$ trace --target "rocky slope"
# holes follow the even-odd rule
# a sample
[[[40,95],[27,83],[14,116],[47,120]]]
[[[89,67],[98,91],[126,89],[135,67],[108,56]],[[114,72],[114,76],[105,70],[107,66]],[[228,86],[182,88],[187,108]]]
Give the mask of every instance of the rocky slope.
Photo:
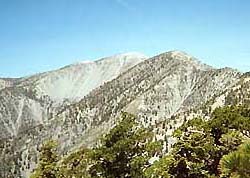
[[[69,103],[75,102],[81,99],[93,89],[114,78],[129,68],[146,59],[146,57],[137,53],[128,53],[124,54],[118,55],[91,62],[84,62],[75,64],[53,71],[19,79],[14,82],[10,79],[0,80],[2,90],[0,90],[0,120],[1,124],[0,128],[0,137],[15,136],[20,132],[36,125],[42,124],[48,120],[48,118],[52,117],[58,108]]]
[[[109,81],[113,79],[123,72],[147,58],[146,56],[139,53],[125,53],[105,58],[95,61],[86,61],[67,66],[58,70],[30,77],[22,81],[21,85],[27,85],[32,88],[35,92],[37,97],[47,96],[54,101],[61,102],[64,100],[75,101],[80,99],[87,94],[93,89],[101,85],[105,82]]]
[[[8,161],[12,167],[12,171],[17,175],[21,175],[27,177],[37,161],[37,154],[39,145],[45,140],[50,138],[58,140],[61,146],[60,151],[64,154],[80,145],[93,146],[100,135],[108,131],[116,122],[117,117],[121,111],[127,111],[136,114],[142,123],[147,126],[154,127],[159,139],[167,137],[170,144],[172,141],[170,136],[174,128],[178,127],[184,120],[197,115],[205,115],[213,108],[222,105],[230,104],[234,99],[222,99],[231,97],[234,92],[238,103],[242,100],[246,101],[249,96],[249,82],[247,73],[243,75],[239,72],[230,68],[216,69],[201,63],[196,59],[183,52],[177,51],[171,51],[154,57],[147,60],[143,60],[138,64],[119,69],[120,73],[110,74],[114,69],[108,63],[105,67],[107,73],[102,73],[96,72],[101,68],[95,67],[91,68],[88,76],[95,74],[93,79],[77,77],[73,78],[67,73],[58,75],[65,78],[65,83],[56,81],[52,71],[47,87],[42,82],[47,74],[41,74],[39,80],[32,78],[24,79],[12,89],[18,91],[12,92],[3,89],[0,94],[4,91],[0,100],[5,101],[7,95],[9,104],[5,104],[10,110],[4,113],[10,113],[17,108],[16,106],[10,107],[11,103],[17,102],[19,108],[33,108],[37,111],[27,111],[33,115],[26,116],[22,120],[18,114],[9,119],[5,125],[9,126],[6,130],[12,131],[12,125],[20,127],[19,121],[26,119],[25,126],[30,125],[35,120],[40,124],[20,132],[16,132],[13,137],[2,142],[2,147],[4,159]],[[49,111],[50,115],[46,120],[34,115],[41,109],[29,100],[22,101],[22,95],[20,98],[19,94],[26,95],[33,101],[39,98],[39,103]],[[85,80],[95,80],[95,82],[88,82],[94,90],[90,90],[87,86],[76,91],[75,87],[64,88],[64,86],[69,83],[78,87],[80,81],[84,84]],[[67,98],[71,104],[60,105],[60,107],[52,107],[55,103],[62,102],[64,98]],[[94,83],[98,80],[102,81],[102,76],[109,76],[109,81],[101,85],[104,82]],[[238,92],[243,93],[242,97],[238,98]],[[25,90],[21,92],[18,90],[24,86]],[[121,65],[119,58],[116,67]],[[52,92],[60,89],[63,88],[60,92]],[[84,96],[80,101],[78,96]],[[1,111],[7,107],[1,106]],[[106,60],[102,60],[98,62],[101,63]],[[70,70],[66,68],[60,70]],[[77,71],[77,67],[72,71]],[[15,119],[15,124],[11,123]]]
[[[12,87],[16,82],[17,81],[19,80],[15,78],[0,78],[0,90],[5,88],[8,87]]]
[[[0,79],[0,142],[1,158],[3,158],[0,168],[4,167],[8,167],[7,172],[13,174],[8,169],[18,170],[15,174],[19,175],[19,169],[12,165],[18,165],[18,163],[11,162],[17,158],[18,147],[27,141],[21,136],[28,134],[30,129],[43,127],[47,123],[49,119],[53,117],[61,107],[66,106],[79,100],[82,98],[92,90],[106,82],[111,80],[133,66],[146,59],[144,55],[137,53],[127,53],[113,56],[90,62],[82,62],[67,66],[58,70],[43,73],[27,77],[16,79]],[[20,140],[20,143],[15,143],[15,140]],[[7,161],[10,155],[11,161]]]

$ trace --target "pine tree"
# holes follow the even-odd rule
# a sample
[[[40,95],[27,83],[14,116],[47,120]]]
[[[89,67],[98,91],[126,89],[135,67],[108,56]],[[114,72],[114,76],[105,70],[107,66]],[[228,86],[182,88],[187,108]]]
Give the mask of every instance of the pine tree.
[[[236,174],[231,170],[237,170],[243,172],[247,173],[250,168],[249,157],[243,155],[235,152],[240,144],[249,136],[248,132],[250,129],[250,111],[248,107],[243,106],[225,107],[216,109],[212,114],[212,119],[207,121],[200,118],[195,118],[185,123],[178,129],[174,132],[173,136],[177,138],[177,142],[173,146],[172,150],[167,157],[173,159],[173,161],[164,161],[164,157],[153,165],[151,166],[156,172],[169,174],[170,177],[183,178],[192,178],[196,177],[203,178],[219,177],[221,172],[219,171],[220,161],[223,156],[228,154],[232,156],[226,156],[223,163],[221,163],[224,171],[228,168],[231,174]],[[241,178],[249,177],[249,175],[242,177],[242,173]],[[228,153],[233,152],[232,155]],[[238,166],[237,164],[243,164]],[[236,166],[231,168],[230,166]]]
[[[249,178],[250,176],[250,142],[248,141],[240,146],[238,150],[230,153],[227,155],[223,156],[222,161],[221,159],[220,165],[222,172],[224,176],[229,176],[233,178],[236,177],[245,178]]]
[[[90,170],[91,177],[119,178],[126,178],[134,177],[141,178],[145,177],[143,171],[149,164],[149,159],[158,152],[159,154],[162,149],[161,144],[157,142],[153,142],[153,133],[150,131],[144,128],[136,122],[136,118],[132,115],[127,113],[122,113],[122,119],[117,126],[112,129],[107,135],[105,135],[101,142],[101,145],[93,150],[91,156],[94,162]]]
[[[40,150],[40,154],[39,163],[33,174],[32,174],[30,178],[57,178],[58,170],[57,168],[58,156],[56,152],[57,144],[55,141],[49,140],[43,144]]]
[[[78,178],[88,178],[90,177],[87,171],[88,165],[90,163],[89,161],[88,154],[89,150],[85,148],[80,148],[80,149],[63,158],[61,162],[60,162],[58,166],[59,168],[59,174],[58,178],[73,178],[71,177]]]

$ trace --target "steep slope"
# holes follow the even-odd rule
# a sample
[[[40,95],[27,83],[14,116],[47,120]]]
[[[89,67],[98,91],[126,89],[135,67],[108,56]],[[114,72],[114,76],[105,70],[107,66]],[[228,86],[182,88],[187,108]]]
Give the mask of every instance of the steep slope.
[[[250,73],[246,73],[242,75],[236,84],[226,90],[218,95],[219,96],[215,96],[204,105],[203,107],[208,108],[212,111],[216,108],[219,107],[231,105],[249,105],[250,103]]]
[[[183,110],[171,116],[171,118],[158,122],[153,126],[157,138],[167,140],[168,144],[168,149],[170,149],[172,144],[176,142],[171,136],[172,132],[177,128],[185,121],[198,117],[202,118],[206,120],[211,119],[212,114],[215,109],[219,107],[230,106],[235,106],[246,105],[248,108],[250,104],[250,77],[249,72],[239,76],[235,81],[233,85],[225,88],[220,92],[218,92],[211,97],[210,99],[194,108],[191,108],[187,110]],[[222,70],[226,71],[230,70],[232,69],[226,68]]]
[[[221,69],[216,69],[201,63],[196,59],[180,51],[171,51],[154,57],[142,62],[123,73],[116,78],[93,90],[81,100],[77,103],[67,106],[62,109],[54,116],[41,126],[35,127],[19,135],[19,139],[14,138],[9,144],[8,149],[18,150],[17,154],[19,158],[18,167],[24,169],[20,174],[27,176],[32,169],[36,161],[37,151],[37,145],[40,145],[44,139],[51,138],[59,140],[62,146],[60,150],[64,153],[83,144],[87,146],[93,145],[101,134],[107,132],[116,122],[116,118],[122,110],[137,114],[144,125],[158,127],[158,123],[173,120],[173,116],[196,108],[206,103],[212,98],[229,89],[239,81],[241,73],[229,68]],[[179,124],[175,123],[176,127]]]
[[[18,80],[19,79],[13,78],[0,78],[0,90],[5,88],[8,87],[12,87]]]
[[[14,80],[6,79],[0,80],[1,87],[0,94],[0,138],[5,138],[11,136],[18,136],[19,133],[24,131],[37,125],[43,124],[56,113],[59,108],[82,98],[92,90],[106,82],[111,80],[125,71],[129,68],[146,59],[144,55],[137,53],[126,53],[105,58],[91,62],[84,62],[71,65],[57,70],[36,75],[19,79],[14,82]]]
[[[51,72],[40,77],[40,78],[35,84],[35,89],[37,96],[49,96],[52,100],[57,101],[62,101],[66,99],[75,101],[80,99],[87,94],[93,89],[103,84],[103,83],[111,80],[129,68],[146,59],[146,56],[138,53],[126,53],[124,54],[117,55],[110,57],[104,58],[100,60],[87,62],[78,63],[68,66],[56,71]]]
[[[75,142],[79,133],[72,132],[71,128],[75,127],[77,132],[90,132],[95,131],[104,124],[105,125],[103,130],[108,129],[111,125],[115,123],[115,119],[119,114],[123,110],[139,115],[142,121],[147,125],[164,120],[179,112],[194,108],[204,103],[214,96],[225,90],[235,84],[240,76],[240,73],[231,69],[221,69],[217,70],[203,64],[181,52],[174,51],[162,54],[146,61],[136,66],[114,80],[93,91],[77,104],[68,107],[58,115],[58,118],[67,118],[61,121],[55,120],[58,129],[61,125],[62,130],[58,133],[69,132],[69,137],[68,141],[72,140]],[[183,57],[180,58],[176,57],[176,54]],[[51,126],[56,124],[49,124]]]

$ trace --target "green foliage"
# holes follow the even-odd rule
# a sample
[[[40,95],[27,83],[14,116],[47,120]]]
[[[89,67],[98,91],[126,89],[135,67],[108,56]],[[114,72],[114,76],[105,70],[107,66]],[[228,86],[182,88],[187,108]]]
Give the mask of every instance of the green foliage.
[[[100,146],[94,149],[91,154],[91,157],[93,161],[93,165],[90,169],[90,173],[92,177],[118,178],[121,177],[144,177],[143,170],[149,165],[148,160],[156,153],[162,151],[161,144],[153,141],[153,133],[139,125],[136,121],[136,119],[133,115],[126,113],[122,113],[122,119],[117,126],[112,129],[102,140]]]
[[[88,157],[89,151],[89,150],[85,148],[81,148],[77,151],[72,153],[68,156],[62,159],[62,160],[58,166],[59,167],[59,171],[58,178],[73,178],[71,177],[78,178],[88,178],[89,176],[88,172],[87,171],[88,165],[90,162]]]
[[[169,175],[168,171],[170,167],[174,162],[174,160],[172,156],[166,156],[164,157],[158,161],[155,162],[152,166],[148,167],[145,171],[145,173],[144,173],[146,178],[170,178],[170,173]]]
[[[237,151],[232,152],[227,155],[223,156],[222,160],[220,162],[221,169],[223,174],[221,175],[229,177],[227,176],[234,178],[234,177],[245,178],[249,178],[250,176],[250,142],[248,141],[240,146]]]
[[[249,167],[250,163],[250,143],[248,142],[240,146],[245,140],[249,139],[250,121],[250,109],[244,106],[219,108],[214,111],[210,120],[204,120],[201,118],[195,118],[186,122],[172,134],[178,140],[173,146],[171,152],[164,156],[162,152],[162,142],[154,141],[154,135],[152,131],[141,126],[133,115],[126,113],[122,113],[121,121],[104,136],[101,140],[99,146],[89,150],[82,148],[58,161],[58,157],[56,153],[56,143],[52,141],[45,143],[41,149],[40,160],[37,168],[31,178],[69,178],[73,177],[78,178],[87,178],[91,177],[98,178],[169,178],[214,178],[218,177],[229,178],[245,178],[250,177]],[[150,159],[157,155],[160,159],[151,163]]]
[[[169,156],[172,157],[173,161],[164,163],[164,158],[149,168],[155,170],[160,171],[176,178],[192,178],[196,177],[200,178],[219,177],[220,175],[219,165],[222,157],[227,154],[231,155],[232,157],[236,155],[233,151],[237,150],[238,146],[243,142],[245,138],[249,137],[250,123],[250,110],[246,107],[242,106],[236,107],[217,108],[212,114],[212,118],[208,121],[198,118],[192,119],[185,123],[172,134],[177,138],[177,142],[174,146]],[[229,154],[231,152],[234,154]]]
[[[57,143],[54,141],[50,140],[43,144],[40,150],[40,156],[39,163],[35,171],[31,176],[31,178],[57,178],[58,172],[57,164],[58,158],[58,156],[56,152]]]

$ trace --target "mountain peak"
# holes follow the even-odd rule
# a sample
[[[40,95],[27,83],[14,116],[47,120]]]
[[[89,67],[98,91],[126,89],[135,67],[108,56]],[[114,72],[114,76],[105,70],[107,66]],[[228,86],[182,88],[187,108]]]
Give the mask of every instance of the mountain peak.
[[[114,57],[136,57],[145,58],[149,58],[147,56],[139,52],[125,52],[127,53],[122,53],[114,55]]]
[[[87,60],[79,61],[68,66],[66,66],[66,67],[82,65],[88,64],[92,64],[106,61],[112,62],[111,61],[117,62],[122,61],[136,60],[141,61],[148,58],[147,56],[141,53],[137,52],[126,52],[128,53],[123,53],[117,54],[110,56],[102,58],[101,58],[94,60]]]
[[[89,61],[85,61],[79,62],[51,72],[46,74],[42,79],[37,80],[36,85],[36,91],[39,97],[45,95],[50,97],[54,101],[62,102],[63,100],[67,99],[71,101],[79,100],[86,95],[92,90],[98,87],[104,83],[113,79],[128,69],[132,67],[146,59],[145,55],[138,53],[126,53],[103,58],[98,60]]]
[[[112,62],[110,61],[119,62],[123,62],[128,61],[126,62],[133,60],[131,61],[137,60],[141,61],[146,59],[149,58],[145,55],[141,53],[137,52],[129,52],[125,53],[115,54],[115,55],[103,58],[101,58],[101,59],[94,61],[98,63],[99,62],[107,61]]]
[[[175,50],[167,52],[172,58],[175,58],[183,60],[192,60],[190,59],[194,60],[198,60],[197,59],[183,51],[178,50]]]
[[[0,151],[5,153],[0,156],[1,160],[8,159],[7,167],[16,172],[16,177],[27,177],[36,164],[38,154],[37,149],[42,142],[50,138],[57,139],[60,145],[57,151],[66,153],[81,146],[92,146],[102,134],[104,134],[116,124],[117,118],[122,111],[136,114],[144,126],[152,127],[157,134],[155,139],[167,139],[168,143],[172,144],[171,134],[184,120],[194,116],[195,117],[204,110],[202,106],[212,103],[211,107],[205,108],[206,116],[212,108],[235,102],[239,103],[248,102],[249,95],[248,86],[250,80],[248,75],[241,79],[241,73],[233,72],[229,68],[221,69],[214,69],[182,51],[175,50],[160,54],[149,59],[141,53],[133,52],[119,54],[97,60],[85,61],[56,70],[47,72],[29,77],[22,78],[17,82],[13,79],[0,79],[0,122],[0,138],[4,138],[6,142]],[[242,92],[244,97],[238,97]],[[0,165],[7,163],[0,161]]]
[[[179,50],[172,50],[167,53],[169,53],[175,55],[185,55],[183,56],[188,55],[185,51]]]
[[[195,66],[199,69],[205,71],[213,69],[214,68],[210,66],[201,62],[201,61],[194,57],[183,51],[177,50],[174,50],[170,51],[163,53],[159,55],[158,54],[158,58],[160,56],[164,57],[169,60],[175,60],[179,62],[182,62],[191,64]]]

